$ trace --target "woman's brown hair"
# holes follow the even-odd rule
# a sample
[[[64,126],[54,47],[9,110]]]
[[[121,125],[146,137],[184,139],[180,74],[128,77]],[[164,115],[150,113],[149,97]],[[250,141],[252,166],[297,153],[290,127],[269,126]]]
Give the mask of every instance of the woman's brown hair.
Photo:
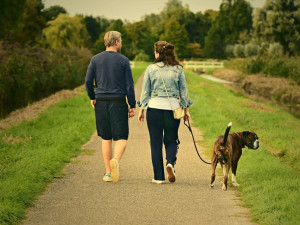
[[[154,44],[155,51],[160,54],[159,55],[158,58],[155,59],[154,63],[163,62],[165,66],[166,65],[170,66],[174,66],[178,65],[182,67],[177,58],[175,52],[175,46],[165,41],[159,41]]]

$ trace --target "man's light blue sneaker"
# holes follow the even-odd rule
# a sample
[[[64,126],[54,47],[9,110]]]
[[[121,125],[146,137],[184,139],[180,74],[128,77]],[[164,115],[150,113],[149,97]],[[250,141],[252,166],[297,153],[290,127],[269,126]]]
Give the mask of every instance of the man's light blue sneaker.
[[[111,173],[106,173],[103,178],[103,181],[108,182],[112,182]]]

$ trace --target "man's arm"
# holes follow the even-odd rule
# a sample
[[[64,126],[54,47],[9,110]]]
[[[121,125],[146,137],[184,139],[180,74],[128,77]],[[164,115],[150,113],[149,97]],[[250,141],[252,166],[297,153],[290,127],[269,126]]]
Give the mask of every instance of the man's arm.
[[[89,97],[91,101],[92,106],[94,106],[93,101],[95,101],[95,97],[94,84],[95,73],[94,72],[94,63],[92,58],[91,60],[87,70],[85,82],[86,89]]]
[[[126,87],[126,91],[128,102],[131,110],[136,108],[136,104],[134,88],[134,84],[132,76],[131,68],[130,65],[129,60],[127,60],[126,65],[125,71]]]

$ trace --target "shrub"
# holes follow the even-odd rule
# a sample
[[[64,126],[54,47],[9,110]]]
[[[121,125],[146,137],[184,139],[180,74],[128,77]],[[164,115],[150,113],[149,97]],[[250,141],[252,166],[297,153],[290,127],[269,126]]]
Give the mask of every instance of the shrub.
[[[282,56],[284,51],[283,52],[283,47],[278,43],[273,43],[271,44],[270,44],[268,52],[269,56],[274,57],[278,57]]]
[[[246,57],[250,57],[257,56],[259,52],[259,46],[255,44],[249,43],[245,45],[244,53]]]
[[[240,58],[244,57],[244,46],[240,44],[236,44],[234,47],[233,54],[234,52],[234,56],[238,58],[239,56]]]
[[[12,111],[18,108],[24,107],[33,102],[48,96],[57,91],[65,88],[70,89],[83,84],[87,66],[89,62],[91,55],[89,51],[85,49],[74,48],[53,50],[35,47],[24,47],[22,48],[16,44],[12,45],[8,45],[0,44],[0,51],[0,118],[2,118]]]
[[[285,56],[279,57],[270,57],[263,55],[265,56],[258,57],[254,59],[253,58],[249,58],[242,60],[234,59],[236,60],[227,61],[225,64],[225,68],[239,70],[246,74],[256,74],[261,73],[269,76],[278,77],[288,78],[295,81],[300,85],[300,67],[299,65],[300,57],[289,57]]]
[[[225,49],[225,52],[226,56],[230,58],[234,57],[234,52],[233,54],[234,50],[234,46],[232,45],[227,45]]]
[[[149,55],[145,54],[142,50],[142,52],[140,52],[135,56],[134,61],[150,61],[150,59]]]

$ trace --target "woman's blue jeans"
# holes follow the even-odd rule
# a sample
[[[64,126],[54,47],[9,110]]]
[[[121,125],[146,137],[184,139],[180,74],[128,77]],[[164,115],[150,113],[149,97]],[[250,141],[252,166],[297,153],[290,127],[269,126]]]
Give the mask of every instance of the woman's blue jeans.
[[[170,110],[165,110],[150,108],[148,108],[146,117],[150,138],[151,154],[152,162],[154,173],[154,180],[165,180],[164,172],[163,157],[162,150],[163,142],[166,150],[166,158],[167,162],[166,165],[170,163],[175,165],[177,158],[177,152],[179,143],[178,136],[178,131],[180,123],[180,120],[175,120],[173,117],[173,112]]]

